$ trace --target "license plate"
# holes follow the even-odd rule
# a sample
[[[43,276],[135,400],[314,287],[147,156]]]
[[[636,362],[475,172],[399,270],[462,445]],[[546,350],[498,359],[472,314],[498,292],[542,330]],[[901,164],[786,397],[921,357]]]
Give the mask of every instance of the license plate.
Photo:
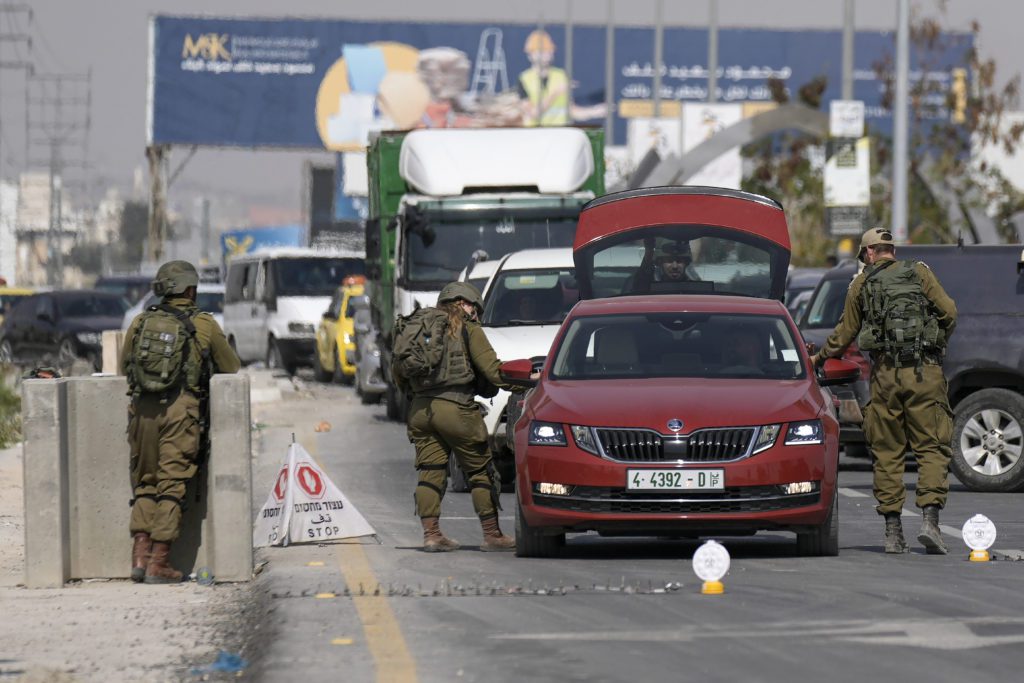
[[[724,490],[724,470],[720,469],[629,469],[627,473],[627,490],[665,490],[669,491],[686,490]]]

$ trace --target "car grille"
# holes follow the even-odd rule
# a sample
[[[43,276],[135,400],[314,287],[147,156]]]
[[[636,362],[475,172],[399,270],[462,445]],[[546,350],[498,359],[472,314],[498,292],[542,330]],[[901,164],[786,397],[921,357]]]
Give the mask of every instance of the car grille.
[[[619,429],[597,428],[596,432],[605,456],[614,460],[625,462],[658,462],[662,461],[709,462],[718,462],[734,460],[747,454],[756,428],[738,428],[698,430],[687,436],[665,437],[651,430],[637,429]]]
[[[733,487],[720,491],[695,492],[687,491],[684,498],[678,493],[627,493],[624,489],[576,486],[571,496],[552,496],[533,494],[534,501],[537,505],[562,510],[592,513],[642,514],[729,513],[775,511],[811,505],[819,502],[821,492],[817,491],[809,494],[785,495],[780,486]]]

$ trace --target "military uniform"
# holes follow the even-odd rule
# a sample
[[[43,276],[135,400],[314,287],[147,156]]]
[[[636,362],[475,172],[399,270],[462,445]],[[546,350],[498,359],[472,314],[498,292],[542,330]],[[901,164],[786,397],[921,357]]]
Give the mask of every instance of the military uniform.
[[[876,511],[887,518],[887,539],[893,535],[891,547],[887,542],[887,552],[903,552],[902,527],[895,529],[907,495],[903,480],[905,451],[913,451],[918,463],[918,485],[916,491],[916,505],[935,517],[937,535],[937,511],[945,506],[948,490],[948,468],[951,455],[952,417],[941,361],[941,353],[923,353],[919,359],[895,358],[880,352],[872,352],[871,399],[864,413],[864,431],[874,456],[873,490],[877,503]],[[817,365],[827,358],[840,356],[857,337],[865,323],[865,281],[880,269],[892,266],[892,259],[882,258],[869,265],[851,283],[840,322],[811,362]],[[943,350],[956,325],[957,308],[928,267],[919,261],[912,266],[939,330],[938,347]],[[884,230],[874,229],[866,234],[862,244],[862,257],[865,241],[874,244],[892,244],[891,239],[880,239],[878,235],[889,235]]]
[[[423,520],[426,551],[453,550],[459,545],[441,535],[437,526],[442,500],[447,486],[448,458],[453,455],[468,479],[474,508],[481,521],[485,534],[485,550],[511,549],[510,539],[502,535],[497,526],[499,483],[493,464],[482,415],[474,400],[480,378],[493,387],[508,389],[515,388],[500,377],[499,368],[501,364],[482,329],[468,314],[464,316],[465,334],[454,337],[456,359],[463,353],[473,380],[464,383],[442,386],[422,391],[413,391],[406,432],[416,450],[415,467],[419,475],[414,496],[418,516]],[[472,285],[459,282],[454,290],[459,297],[482,308],[482,302]],[[408,381],[396,367],[392,369],[397,382],[410,392]],[[450,285],[440,294],[439,303],[455,300]],[[499,537],[508,540],[503,542],[507,547],[489,547],[488,533],[492,540]],[[462,379],[467,376],[456,372]]]
[[[181,518],[181,506],[188,482],[196,473],[201,433],[200,394],[209,388],[189,380],[185,386],[162,393],[142,393],[135,391],[129,407],[128,441],[130,450],[130,477],[133,493],[130,531],[140,547],[150,543],[169,547],[178,537]],[[220,327],[211,315],[200,311],[192,300],[181,292],[164,297],[163,303],[187,314],[195,328],[195,343],[188,346],[193,363],[200,363],[205,355],[212,364],[211,373],[236,373],[240,367],[239,359],[228,343]],[[142,314],[131,323],[126,335],[123,351],[123,371],[128,375]],[[145,576],[149,583],[153,575],[147,564],[144,575],[139,565],[143,559],[141,553],[133,561],[133,579],[140,580]]]

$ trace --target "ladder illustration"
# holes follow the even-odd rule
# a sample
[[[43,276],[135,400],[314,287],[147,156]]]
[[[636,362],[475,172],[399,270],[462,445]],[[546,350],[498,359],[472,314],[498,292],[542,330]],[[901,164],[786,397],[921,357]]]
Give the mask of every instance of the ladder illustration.
[[[491,96],[509,89],[505,56],[502,45],[503,32],[498,28],[485,28],[481,33],[470,90],[474,98],[484,95]]]

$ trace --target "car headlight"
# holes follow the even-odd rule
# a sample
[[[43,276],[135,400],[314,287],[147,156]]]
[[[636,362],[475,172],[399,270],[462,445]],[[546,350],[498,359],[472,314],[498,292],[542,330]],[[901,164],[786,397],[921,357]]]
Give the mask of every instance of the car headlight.
[[[567,444],[565,435],[562,424],[537,421],[531,421],[529,429],[529,436],[528,441],[529,445],[566,446]]]
[[[81,332],[76,334],[77,339],[83,344],[94,345],[98,345],[102,343],[102,334],[99,332]]]
[[[823,442],[823,429],[821,420],[814,420],[790,423],[785,438],[785,445],[802,445],[819,444]]]
[[[581,449],[596,455],[600,454],[594,435],[592,428],[584,426],[572,425],[571,429],[576,445]]]
[[[288,327],[289,332],[293,334],[306,335],[315,335],[315,328],[312,323],[296,322],[289,322]]]
[[[768,449],[774,445],[780,430],[781,425],[776,424],[762,426],[759,430],[753,447],[752,454],[758,453]]]

